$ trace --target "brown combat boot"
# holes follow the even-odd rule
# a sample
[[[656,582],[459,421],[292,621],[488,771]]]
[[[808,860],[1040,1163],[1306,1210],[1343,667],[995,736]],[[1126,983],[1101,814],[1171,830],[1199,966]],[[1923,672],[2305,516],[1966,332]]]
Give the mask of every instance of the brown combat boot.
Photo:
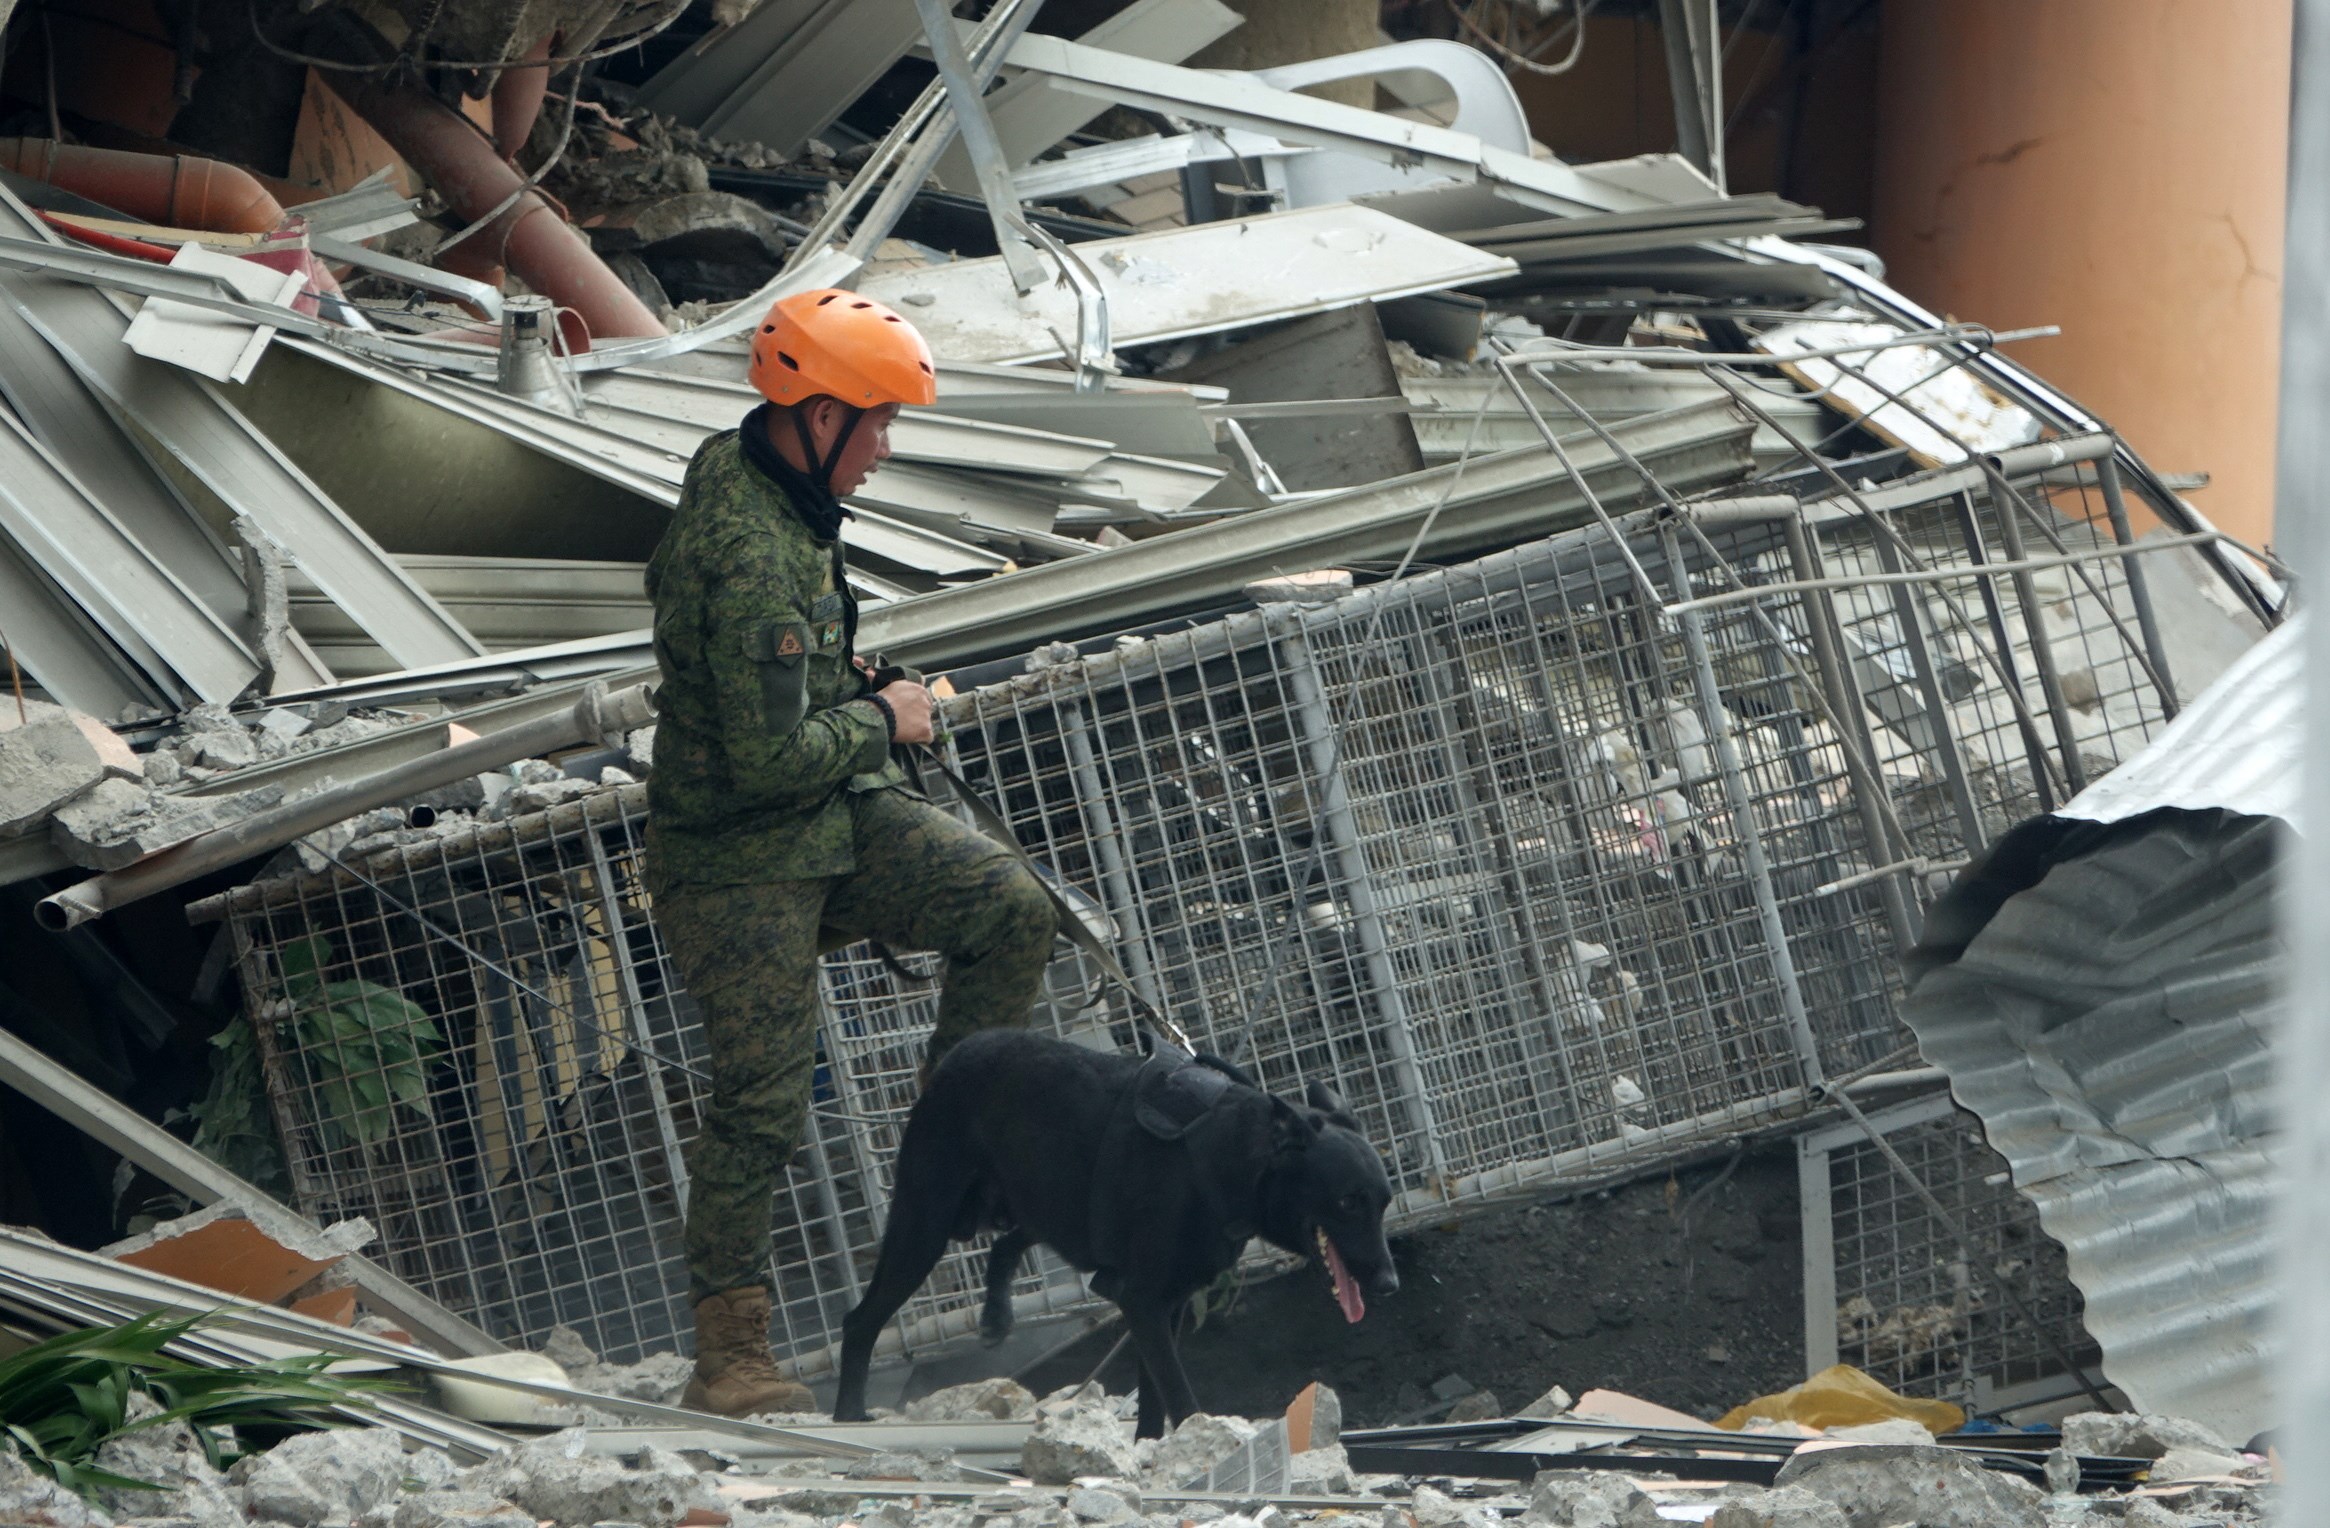
[[[808,1412],[816,1409],[811,1391],[781,1374],[767,1341],[772,1308],[765,1286],[749,1286],[710,1296],[695,1307],[696,1345],[695,1370],[681,1401],[682,1406],[733,1418],[769,1412]]]

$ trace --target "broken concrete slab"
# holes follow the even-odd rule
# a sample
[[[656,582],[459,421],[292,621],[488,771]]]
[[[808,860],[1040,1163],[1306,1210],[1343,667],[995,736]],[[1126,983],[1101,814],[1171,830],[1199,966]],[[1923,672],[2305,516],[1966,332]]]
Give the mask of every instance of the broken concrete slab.
[[[1988,1471],[1961,1452],[1933,1445],[1854,1444],[1817,1449],[1790,1457],[1775,1477],[1775,1486],[1795,1486],[1834,1503],[1842,1510],[1849,1528],[1889,1528],[1908,1520],[1930,1528],[2042,1528],[2044,1493],[2024,1481]]]
[[[1066,1484],[1082,1476],[1135,1477],[1139,1472],[1139,1456],[1134,1446],[1133,1431],[1106,1401],[1076,1400],[1041,1418],[1023,1444],[1020,1469],[1038,1484]]]
[[[149,1228],[146,1232],[99,1249],[106,1257],[261,1303],[276,1304],[377,1238],[370,1223],[360,1218],[346,1219],[318,1232],[271,1216],[275,1224],[262,1226],[248,1209],[222,1201]]]
[[[295,1435],[264,1453],[237,1462],[229,1478],[240,1485],[251,1518],[305,1528],[346,1521],[393,1500],[404,1491],[407,1479],[418,1480],[424,1487],[445,1485],[454,1471],[445,1455],[427,1449],[408,1454],[398,1433],[385,1429],[356,1428]]]
[[[1036,1397],[1028,1389],[1005,1376],[943,1388],[906,1404],[901,1414],[909,1421],[1031,1420],[1036,1416]]]
[[[1187,1487],[1205,1478],[1214,1466],[1252,1444],[1258,1430],[1254,1424],[1242,1418],[1198,1413],[1189,1417],[1157,1443],[1142,1475],[1151,1482],[1166,1487]]]
[[[197,1528],[243,1528],[247,1521],[241,1504],[222,1473],[212,1465],[190,1427],[181,1421],[127,1431],[105,1442],[92,1461],[97,1468],[126,1479],[150,1482],[160,1491],[99,1486],[96,1500],[117,1518],[162,1517],[181,1520]],[[133,1423],[147,1422],[163,1409],[149,1396],[134,1393],[128,1400],[125,1416]],[[0,1507],[0,1521],[11,1521],[4,1507]]]
[[[1529,1503],[1521,1521],[1546,1528],[1660,1528],[1662,1521],[1655,1502],[1627,1476],[1609,1471],[1540,1471],[1532,1485]]]
[[[434,1490],[398,1498],[356,1518],[353,1528],[536,1528],[537,1519],[512,1503],[477,1492],[457,1490]]]
[[[536,1517],[564,1524],[589,1524],[612,1520],[638,1523],[650,1528],[673,1528],[693,1509],[719,1512],[717,1493],[685,1458],[651,1445],[642,1450],[635,1467],[587,1452],[587,1435],[580,1429],[570,1429],[506,1450],[455,1477],[460,1488],[511,1501]]]
[[[11,1452],[0,1450],[0,1522],[30,1528],[110,1528],[111,1519],[44,1475],[35,1472]]]
[[[116,869],[281,802],[284,792],[280,785],[263,786],[230,795],[194,798],[158,796],[145,786],[108,778],[57,810],[50,819],[49,835],[52,845],[74,863],[95,870]]]
[[[107,760],[67,708],[40,702],[27,702],[21,726],[13,702],[0,707],[0,808],[0,835],[24,831],[108,777]]]
[[[1793,1486],[1754,1492],[1723,1502],[1707,1520],[1710,1528],[1847,1528],[1847,1521],[1841,1508],[1831,1501]]]
[[[2144,1413],[2109,1413],[2089,1411],[2067,1416],[2060,1425],[2064,1447],[2074,1454],[2158,1459],[2174,1448],[2191,1448],[2229,1456],[2237,1451],[2232,1443],[2205,1425],[2184,1418]]]

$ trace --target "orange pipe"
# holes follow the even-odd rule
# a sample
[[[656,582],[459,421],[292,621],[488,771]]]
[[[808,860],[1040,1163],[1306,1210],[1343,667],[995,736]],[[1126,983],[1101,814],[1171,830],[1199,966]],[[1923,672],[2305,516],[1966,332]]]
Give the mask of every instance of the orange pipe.
[[[101,203],[144,222],[199,231],[262,234],[273,232],[283,220],[284,209],[255,177],[234,165],[194,156],[165,156],[58,143],[48,138],[0,138],[0,167]]]
[[[445,197],[458,217],[473,220],[508,204],[473,240],[506,263],[531,289],[578,314],[592,338],[663,336],[669,331],[539,192],[526,184],[476,125],[426,91],[367,78],[335,77],[325,82]]]
[[[548,64],[557,33],[546,33],[527,53],[521,62],[503,70],[494,82],[491,93],[493,134],[496,150],[504,160],[514,162],[538,119],[551,72]]]

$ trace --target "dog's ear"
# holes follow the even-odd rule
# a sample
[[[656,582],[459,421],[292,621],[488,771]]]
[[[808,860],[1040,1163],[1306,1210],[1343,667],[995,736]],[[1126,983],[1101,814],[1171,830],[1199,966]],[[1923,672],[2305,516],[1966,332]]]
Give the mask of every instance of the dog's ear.
[[[1272,1109],[1271,1140],[1274,1151],[1293,1152],[1305,1149],[1317,1138],[1320,1128],[1316,1118],[1275,1095],[1270,1095]]]
[[[1327,1115],[1332,1122],[1357,1131],[1358,1124],[1348,1104],[1339,1092],[1330,1085],[1314,1079],[1306,1087],[1306,1102],[1313,1108]]]

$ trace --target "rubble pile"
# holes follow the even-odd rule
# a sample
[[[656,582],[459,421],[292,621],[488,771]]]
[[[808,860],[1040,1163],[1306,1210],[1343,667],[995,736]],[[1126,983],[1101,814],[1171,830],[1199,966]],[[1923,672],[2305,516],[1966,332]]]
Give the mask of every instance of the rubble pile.
[[[2008,357],[2009,336],[1923,310],[1847,244],[1854,220],[1738,188],[1705,138],[1725,117],[1719,68],[1676,94],[1678,151],[1572,164],[1536,137],[1507,49],[1400,5],[1321,28],[1208,0],[0,0],[0,1075],[103,1144],[86,1162],[0,1128],[0,1190],[101,1224],[76,1246],[192,1203],[348,1223],[376,1238],[316,1283],[250,1297],[381,1364],[538,1347],[568,1376],[532,1432],[401,1425],[295,1437],[219,1472],[180,1429],[152,1428],[113,1447],[158,1492],[64,1497],[0,1453],[0,1519],[434,1528],[438,1523],[770,1528],[1728,1528],[2252,1520],[2270,1494],[2246,1449],[2155,1412],[2255,1406],[2218,1350],[2239,1323],[2183,1332],[2164,1361],[2115,1319],[2127,1292],[2070,1288],[2027,1164],[1996,1167],[1903,1004],[1941,897],[2020,825],[2073,820],[2281,623],[2285,590],[2093,415]],[[2072,1418],[2044,1467],[1937,1444],[1916,1417],[1764,1436],[1770,1483],[1710,1485],[1612,1456],[1519,1480],[1361,1469],[1392,1444],[1340,1442],[1331,1393],[1306,1421],[1203,1416],[1137,1443],[1125,1398],[996,1380],[919,1398],[864,1438],[846,1461],[757,1432],[733,1461],[711,1437],[608,1443],[684,1394],[689,1280],[677,1251],[691,1138],[713,1085],[648,889],[655,618],[643,576],[694,457],[760,405],[746,339],[778,298],[830,286],[890,304],[928,338],[936,397],[887,426],[891,457],[850,495],[849,641],[932,677],[968,817],[992,803],[1065,900],[1124,960],[1130,996],[1065,951],[1035,1023],[1102,1046],[1160,1014],[1274,1082],[1333,1082],[1384,1156],[1398,1235],[1526,1196],[1664,1176],[1677,1262],[1721,1300],[1765,1241],[1800,1236],[1818,1301],[1802,1359],[1883,1367],[1904,1396],[2038,1387],[2057,1399],[2136,1348],[2143,1413]],[[779,1357],[819,1380],[863,1281],[932,1018],[920,956],[869,944],[828,952],[812,1124],[779,1206],[770,1273]],[[1677,1175],[1757,1139],[1800,1143],[1807,1204],[1827,1218],[1707,1242]],[[1530,1372],[1397,1374],[1400,1417],[1457,1429],[1439,1444],[1575,1423],[1558,1388],[1508,1415]],[[1520,1348],[1689,1318],[1618,1280],[1582,1299],[1507,1291],[1494,1323]],[[890,1359],[966,1348],[977,1251],[952,1252]],[[1097,1302],[1055,1259],[1009,1291],[1039,1321]],[[1008,1459],[878,1428],[1018,1429]],[[1978,1232],[1898,1234],[1927,1200],[1982,1205]],[[169,926],[143,948],[98,921],[135,902]],[[1737,1339],[1685,1332],[1729,1388]]]
[[[534,1436],[464,1468],[381,1427],[296,1435],[222,1473],[209,1465],[182,1424],[168,1424],[107,1448],[101,1466],[158,1485],[158,1492],[107,1488],[86,1504],[0,1453],[0,1521],[70,1528],[220,1528],[253,1523],[299,1528],[451,1528],[532,1522],[564,1528],[848,1528],[1281,1528],[1362,1520],[1376,1528],[1646,1528],[1681,1520],[1735,1528],[2096,1528],[2233,1528],[2271,1521],[2265,1464],[2232,1452],[2173,1466],[2164,1459],[2132,1489],[2079,1492],[2076,1468],[2060,1489],[1988,1469],[1962,1448],[1923,1444],[1826,1444],[1803,1448],[1765,1486],[1594,1466],[1541,1470],[1531,1482],[1457,1482],[1354,1472],[1333,1436],[1314,1437],[1286,1481],[1247,1496],[1208,1489],[1208,1472],[1256,1438],[1257,1423],[1198,1414],[1163,1439],[1135,1444],[1125,1402],[1086,1388],[1012,1406],[1036,1414],[1016,1466],[1024,1481],[969,1484],[947,1450],[889,1451],[847,1462],[805,1456],[743,1465],[651,1445],[619,1457],[593,1445],[588,1427]],[[2174,1419],[2088,1413],[2066,1419],[2064,1440],[2148,1447],[2168,1436],[2206,1437],[2206,1429]],[[925,1414],[992,1418],[996,1382],[978,1382],[926,1397]]]

